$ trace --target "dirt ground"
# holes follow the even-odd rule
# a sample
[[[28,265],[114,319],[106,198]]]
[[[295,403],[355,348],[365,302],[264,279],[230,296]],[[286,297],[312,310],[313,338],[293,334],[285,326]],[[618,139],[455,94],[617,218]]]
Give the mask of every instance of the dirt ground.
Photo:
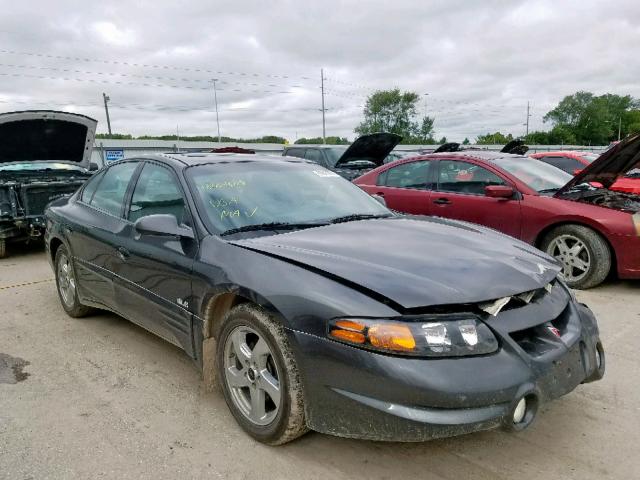
[[[640,367],[638,351],[640,316],[640,282],[613,282],[577,295],[594,310],[599,320],[607,358],[607,373],[603,381],[578,387],[574,392],[546,406],[529,430],[515,434],[495,431],[417,444],[379,443],[343,439],[312,433],[287,446],[274,448],[258,444],[242,432],[229,413],[220,392],[206,393],[199,374],[189,358],[176,348],[113,314],[99,314],[79,321],[66,316],[59,304],[50,268],[41,250],[33,248],[0,261],[0,478],[13,480],[110,478],[125,479],[225,478],[234,479],[340,479],[345,478],[464,479],[631,479],[640,476],[640,388],[637,380]]]

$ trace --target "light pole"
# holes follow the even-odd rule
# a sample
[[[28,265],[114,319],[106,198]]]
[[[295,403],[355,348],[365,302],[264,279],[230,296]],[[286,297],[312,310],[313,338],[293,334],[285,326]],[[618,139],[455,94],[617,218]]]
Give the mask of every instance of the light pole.
[[[424,97],[424,117],[428,116],[427,115],[427,95],[428,97],[429,93],[423,93]]]
[[[220,127],[219,120],[218,105],[217,98],[217,94],[216,83],[217,79],[213,79],[212,81],[213,83],[214,97],[216,116],[217,127],[218,139],[218,143],[221,143]]]
[[[112,133],[109,113],[108,106],[108,102],[110,101],[110,97],[106,95],[107,94],[103,92],[103,98],[105,110],[108,129],[108,133],[111,137]]]
[[[323,144],[326,144],[326,132],[325,113],[326,111],[325,104],[324,81],[324,77],[323,70],[321,67],[321,84],[322,116]]]

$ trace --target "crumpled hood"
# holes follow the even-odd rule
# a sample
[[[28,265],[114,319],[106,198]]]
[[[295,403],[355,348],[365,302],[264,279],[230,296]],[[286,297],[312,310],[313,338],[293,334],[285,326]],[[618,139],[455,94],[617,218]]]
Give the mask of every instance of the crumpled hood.
[[[82,115],[65,112],[42,110],[0,113],[0,164],[35,162],[63,162],[89,169],[97,121],[89,117]]]
[[[356,288],[383,298],[404,309],[449,304],[472,303],[495,299],[541,288],[557,276],[561,268],[553,258],[518,240],[476,225],[437,218],[417,217],[400,217],[351,222],[250,239],[228,241],[234,245],[270,255],[312,269]]]

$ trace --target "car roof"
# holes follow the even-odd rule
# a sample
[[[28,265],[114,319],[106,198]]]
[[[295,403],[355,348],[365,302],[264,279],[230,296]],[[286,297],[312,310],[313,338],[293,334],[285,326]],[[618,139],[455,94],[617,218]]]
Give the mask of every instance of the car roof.
[[[474,150],[470,149],[456,152],[443,152],[426,154],[403,158],[397,161],[402,162],[411,159],[416,159],[420,158],[424,159],[453,158],[459,158],[460,160],[471,159],[487,161],[492,161],[501,158],[522,158],[529,159],[528,156],[511,154],[496,151],[484,150]]]
[[[196,153],[171,153],[142,155],[121,160],[155,160],[170,164],[177,168],[183,168],[196,165],[211,164],[245,163],[266,162],[281,164],[289,163],[308,164],[317,166],[317,164],[308,160],[295,157],[291,157],[278,155],[271,155],[258,153],[254,154],[220,153],[198,152]]]
[[[345,149],[349,147],[349,145],[315,145],[297,144],[293,144],[295,145],[291,145],[285,146],[285,150],[297,148],[313,148],[322,149],[341,148],[345,148]]]

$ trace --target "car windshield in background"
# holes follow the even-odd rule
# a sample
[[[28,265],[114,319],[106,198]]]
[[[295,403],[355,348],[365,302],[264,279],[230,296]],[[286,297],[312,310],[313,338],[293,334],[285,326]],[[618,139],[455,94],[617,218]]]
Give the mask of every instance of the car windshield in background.
[[[186,171],[189,180],[213,229],[219,234],[240,229],[249,229],[253,226],[278,226],[293,225],[302,228],[306,225],[323,224],[353,216],[353,219],[392,215],[390,211],[358,187],[333,172],[314,165],[286,163],[282,165],[274,163],[245,162],[234,164],[210,164],[191,167]]]
[[[0,171],[27,171],[50,170],[84,171],[84,169],[77,166],[64,163],[50,162],[27,162],[23,163],[13,163],[5,165],[0,165]]]
[[[573,177],[569,174],[551,165],[531,159],[520,157],[503,157],[493,159],[490,161],[526,184],[531,188],[542,193],[551,193],[556,191],[569,182]]]
[[[349,147],[345,146],[337,146],[335,147],[326,148],[325,151],[328,158],[331,166],[335,166],[337,162]]]
[[[589,163],[591,163],[599,157],[599,155],[593,154],[585,154],[581,156],[581,157]]]

